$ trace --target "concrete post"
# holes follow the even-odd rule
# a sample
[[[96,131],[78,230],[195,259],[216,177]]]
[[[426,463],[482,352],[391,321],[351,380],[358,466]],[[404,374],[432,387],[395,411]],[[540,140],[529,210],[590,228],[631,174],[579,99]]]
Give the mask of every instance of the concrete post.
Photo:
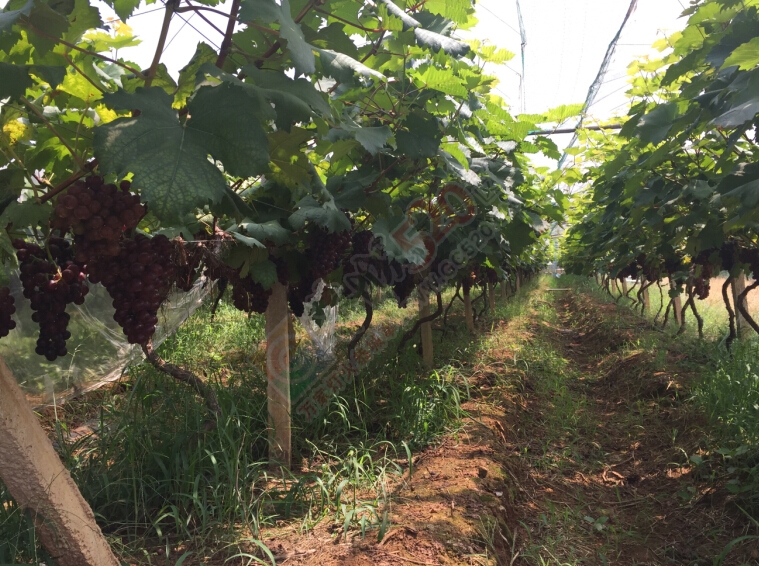
[[[269,453],[270,463],[274,466],[281,465],[289,468],[291,463],[292,450],[291,445],[291,423],[289,333],[289,318],[286,287],[277,282],[273,288],[265,315],[267,346],[266,355],[268,384],[267,388],[269,435]]]
[[[465,315],[466,323],[467,327],[470,331],[474,331],[474,321],[472,305],[471,294],[470,290],[465,289],[463,292]]]
[[[54,558],[59,566],[119,566],[119,562],[111,550],[95,520],[94,514],[63,465],[13,376],[0,358],[0,476],[13,497],[20,506],[31,511],[42,544]]]
[[[742,271],[739,276],[733,279],[731,286],[732,288],[733,302],[736,318],[736,330],[738,338],[743,338],[746,334],[748,326],[746,319],[742,316],[738,310],[738,296],[744,291],[746,286],[745,281],[745,275]],[[747,301],[744,299],[742,307],[747,308]]]
[[[428,368],[432,368],[434,364],[432,333],[431,322],[427,322],[422,324],[420,329],[424,363]],[[419,299],[419,315],[420,319],[430,316],[429,295],[429,291],[420,287],[418,291]]]
[[[674,299],[673,306],[675,320],[678,325],[682,324],[682,305],[681,296],[679,295]],[[669,283],[670,289],[676,289],[677,286],[673,280],[669,277]]]

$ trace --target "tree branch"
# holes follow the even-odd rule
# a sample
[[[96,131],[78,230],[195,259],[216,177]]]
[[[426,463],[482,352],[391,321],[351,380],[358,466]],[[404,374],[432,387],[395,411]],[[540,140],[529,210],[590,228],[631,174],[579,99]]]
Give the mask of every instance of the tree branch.
[[[174,12],[177,7],[178,1],[176,0],[167,0],[165,6],[166,8],[157,46],[151,65],[146,75],[145,84],[146,88],[150,87],[154,78],[155,78],[160,61],[165,45],[172,17]]]
[[[76,45],[59,38],[56,38],[45,33],[30,25],[28,28],[35,34],[85,54],[93,56],[105,61],[115,64],[135,74],[139,78],[144,80],[146,77],[142,72],[124,63],[94,51],[87,50]]]
[[[50,121],[31,103],[24,97],[21,97],[22,102],[29,108],[62,143],[64,147],[68,150],[81,169],[85,170],[85,162],[75,153],[73,149],[68,143],[57,131]]]
[[[214,391],[204,382],[193,373],[168,363],[159,356],[154,350],[151,341],[141,347],[146,358],[157,370],[170,376],[192,387],[200,396],[204,398],[207,408],[216,416],[221,415],[221,409]]]
[[[419,318],[413,327],[403,335],[398,347],[399,352],[405,345],[416,333],[424,323],[430,322],[440,316],[443,311],[442,296],[440,292],[436,292],[437,303],[437,307],[435,312],[427,316],[428,317]]]
[[[733,281],[732,275],[730,275],[722,286],[722,296],[729,318],[729,333],[726,339],[726,347],[729,351],[732,343],[737,337],[735,322],[735,313],[730,304],[728,293],[728,289]]]
[[[229,19],[226,31],[224,35],[224,38],[220,47],[219,55],[216,62],[216,65],[219,69],[223,67],[232,44],[232,37],[234,33],[234,29],[237,22],[237,15],[241,4],[241,0],[233,0],[229,15],[228,14]]]
[[[97,160],[95,159],[87,164],[85,168],[74,173],[58,185],[48,191],[39,199],[40,203],[44,203],[48,201],[65,190],[67,188],[97,166]]]
[[[366,315],[362,325],[353,337],[348,345],[348,356],[351,366],[358,367],[355,358],[355,348],[368,330],[373,317],[373,307],[371,295],[365,285],[361,293],[364,303]]]

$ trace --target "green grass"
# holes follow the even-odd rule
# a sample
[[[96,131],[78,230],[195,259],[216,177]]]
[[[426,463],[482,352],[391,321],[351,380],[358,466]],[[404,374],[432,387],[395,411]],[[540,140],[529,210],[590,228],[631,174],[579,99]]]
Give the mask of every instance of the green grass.
[[[326,519],[342,529],[357,529],[367,536],[376,536],[387,530],[387,479],[404,473],[413,452],[459,426],[467,387],[454,366],[472,355],[474,338],[461,328],[448,333],[442,342],[436,334],[438,368],[434,371],[424,369],[414,343],[397,352],[399,334],[360,373],[314,422],[293,418],[294,471],[270,470],[267,460],[266,413],[266,381],[258,348],[264,337],[263,316],[246,317],[223,301],[213,321],[207,306],[200,309],[158,350],[163,358],[201,374],[215,390],[223,413],[214,429],[207,430],[208,413],[202,401],[190,389],[143,364],[128,369],[122,388],[113,390],[96,409],[98,434],[68,444],[64,422],[57,423],[60,454],[118,554],[145,563],[175,564],[181,556],[170,550],[184,543],[201,556],[226,547],[226,555],[249,552],[262,528],[278,520],[299,521],[305,530]],[[0,483],[0,563],[52,563],[41,549],[32,527]],[[415,305],[400,310],[391,299],[377,304],[378,319],[399,326],[416,315]],[[341,302],[341,322],[362,320],[364,312],[358,300]],[[155,561],[155,548],[167,548],[160,562]],[[342,329],[338,334],[345,340],[350,333]]]

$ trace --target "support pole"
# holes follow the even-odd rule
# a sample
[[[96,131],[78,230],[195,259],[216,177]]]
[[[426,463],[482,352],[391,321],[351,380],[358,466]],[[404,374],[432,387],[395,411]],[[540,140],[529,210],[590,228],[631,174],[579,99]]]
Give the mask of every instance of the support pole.
[[[427,322],[422,324],[420,328],[424,363],[428,368],[432,368],[434,364],[433,351],[432,331],[431,322]],[[429,291],[421,287],[418,289],[419,303],[419,317],[424,318],[430,316],[429,297]]]
[[[464,289],[463,292],[464,303],[465,317],[467,327],[470,331],[474,331],[474,322],[472,305],[471,296],[471,289]]]
[[[521,277],[519,272],[517,272],[516,275],[516,291],[517,293],[520,291],[521,285]]]
[[[679,295],[673,299],[673,307],[675,320],[678,326],[682,324],[682,303],[680,295]],[[670,289],[675,290],[677,286],[670,276],[669,283]]]
[[[265,316],[267,347],[266,351],[268,384],[267,388],[269,435],[269,454],[270,464],[275,467],[280,465],[289,468],[291,464],[291,411],[289,371],[290,367],[289,350],[289,319],[286,286],[276,282],[272,290]]]
[[[746,286],[745,281],[745,275],[742,271],[738,276],[733,279],[732,284],[733,303],[736,317],[736,327],[737,337],[741,338],[745,337],[748,326],[746,319],[743,316],[738,309],[738,297],[744,291]],[[743,307],[747,310],[747,303],[744,297]]]
[[[508,297],[507,284],[507,283],[506,279],[502,279],[500,283],[501,297],[502,299],[506,299]]]
[[[491,314],[495,314],[495,284],[488,282],[488,289],[489,307]]]
[[[0,358],[0,477],[17,503],[31,512],[41,543],[60,566],[119,566],[119,562],[114,555],[95,520],[94,514],[63,465],[13,376]]]
[[[623,295],[627,296],[628,289],[627,282],[625,278],[623,278],[619,281],[621,281],[622,291]]]
[[[646,282],[647,282],[645,278],[642,278],[641,285],[643,289],[641,293],[642,298],[644,307],[643,308],[644,312],[650,311],[650,298],[649,291],[648,287],[645,287]]]

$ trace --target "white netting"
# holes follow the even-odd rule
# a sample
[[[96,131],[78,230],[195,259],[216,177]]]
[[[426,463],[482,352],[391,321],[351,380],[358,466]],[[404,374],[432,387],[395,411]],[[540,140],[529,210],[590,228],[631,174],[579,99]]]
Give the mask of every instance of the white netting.
[[[311,302],[304,303],[304,313],[299,319],[302,326],[306,331],[319,358],[328,358],[332,357],[336,341],[336,326],[338,315],[338,304],[326,307],[322,310],[325,318],[320,327],[313,319],[313,313],[316,302],[320,300],[326,286],[323,280],[320,280]],[[341,293],[341,289],[330,288],[332,293]]]
[[[112,300],[103,286],[89,284],[90,291],[83,306],[68,305],[67,312],[72,316],[68,327],[72,334],[67,343],[68,355],[51,362],[34,352],[40,327],[31,320],[32,309],[22,294],[22,287],[17,273],[12,273],[9,287],[15,299],[17,328],[0,341],[0,354],[24,390],[30,403],[35,406],[52,403],[97,387],[118,378],[127,366],[142,359],[141,348],[128,344],[122,330],[113,319]],[[190,292],[172,293],[158,315],[159,320],[153,342],[157,346],[170,335],[196,310],[213,287],[201,277]]]

